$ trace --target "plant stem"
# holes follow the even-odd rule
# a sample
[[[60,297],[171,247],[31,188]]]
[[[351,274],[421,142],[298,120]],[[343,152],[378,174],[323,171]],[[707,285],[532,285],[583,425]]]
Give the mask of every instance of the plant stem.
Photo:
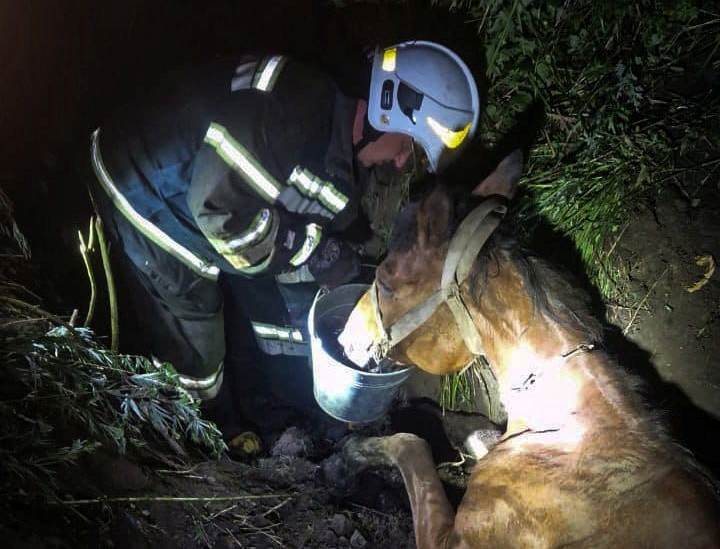
[[[87,313],[83,325],[85,328],[89,325],[94,315],[97,287],[93,269],[89,254],[93,252],[94,244],[94,219],[92,216],[90,220],[87,246],[84,240],[82,232],[78,230],[78,235],[80,242],[80,251],[86,270],[90,285],[90,298]]]
[[[96,217],[95,222],[95,226],[97,233],[107,285],[111,320],[111,350],[116,353],[119,348],[119,323],[117,298],[113,276],[110,263],[109,251],[103,228],[101,217]]]

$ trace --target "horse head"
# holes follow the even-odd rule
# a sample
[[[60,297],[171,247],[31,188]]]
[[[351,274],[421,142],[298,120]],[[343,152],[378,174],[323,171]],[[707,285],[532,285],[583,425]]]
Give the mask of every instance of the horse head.
[[[601,338],[600,324],[591,317],[587,295],[552,266],[520,249],[505,226],[496,227],[503,212],[497,198],[512,199],[520,174],[521,155],[512,153],[479,185],[461,192],[438,185],[422,199],[407,206],[399,216],[387,257],[376,271],[375,283],[354,309],[339,340],[349,357],[361,366],[369,355],[388,357],[435,374],[457,372],[482,352],[491,366],[507,416],[506,432],[475,467],[456,515],[444,494],[427,442],[406,433],[370,439],[357,446],[371,457],[382,455],[400,468],[412,505],[417,547],[718,547],[720,510],[712,479],[672,440],[635,391],[635,382],[603,350],[592,348]]]
[[[584,319],[579,307],[566,307],[567,299],[557,306],[549,302],[542,285],[563,286],[565,282],[549,273],[539,285],[538,272],[544,270],[543,264],[516,253],[514,247],[504,245],[503,237],[497,234],[475,247],[470,270],[459,284],[457,293],[471,325],[462,329],[462,314],[452,310],[451,303],[440,300],[430,315],[415,327],[400,341],[385,350],[388,358],[404,364],[413,364],[432,374],[448,374],[461,370],[480,352],[486,356],[498,381],[503,403],[512,398],[517,389],[561,365],[568,354],[592,345],[600,333],[596,322]],[[501,161],[495,169],[477,185],[460,189],[438,184],[420,200],[410,203],[398,216],[386,259],[378,266],[374,285],[356,305],[340,338],[347,355],[359,365],[367,361],[369,352],[397,322],[405,323],[408,315],[436,296],[446,274],[449,255],[465,220],[486,202],[499,199],[511,200],[516,192],[522,168],[522,155],[517,150]],[[474,349],[467,330],[477,333],[482,350]],[[566,284],[565,295],[573,292]],[[468,237],[471,245],[475,232]]]

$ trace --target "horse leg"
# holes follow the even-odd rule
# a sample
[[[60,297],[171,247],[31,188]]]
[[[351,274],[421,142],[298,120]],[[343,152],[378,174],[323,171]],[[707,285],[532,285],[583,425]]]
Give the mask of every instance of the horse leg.
[[[411,505],[417,549],[447,547],[449,538],[453,529],[455,517],[437,473],[428,442],[423,439],[409,433],[399,433],[391,436],[371,438],[351,441],[345,448],[346,453],[351,460],[360,465],[396,465],[401,472]]]

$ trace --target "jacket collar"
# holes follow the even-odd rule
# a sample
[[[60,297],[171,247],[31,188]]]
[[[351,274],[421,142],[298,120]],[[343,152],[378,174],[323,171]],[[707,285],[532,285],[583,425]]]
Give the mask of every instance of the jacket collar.
[[[352,187],[356,187],[354,164],[354,153],[352,141],[352,130],[357,100],[346,96],[338,91],[335,99],[330,141],[325,158],[325,169],[328,174],[343,181],[347,181]]]

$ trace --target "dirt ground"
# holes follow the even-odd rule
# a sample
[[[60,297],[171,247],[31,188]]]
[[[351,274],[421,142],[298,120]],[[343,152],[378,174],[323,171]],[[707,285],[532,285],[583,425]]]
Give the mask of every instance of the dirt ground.
[[[674,384],[699,408],[720,419],[720,365],[718,359],[720,347],[720,280],[716,272],[703,287],[693,292],[688,291],[708,272],[709,266],[695,264],[700,257],[716,259],[720,257],[720,203],[716,178],[697,200],[695,208],[680,192],[669,189],[653,209],[641,207],[618,241],[616,253],[621,257],[626,277],[625,303],[609,303],[609,319],[626,333],[630,340],[651,353],[651,361],[663,381]]]

